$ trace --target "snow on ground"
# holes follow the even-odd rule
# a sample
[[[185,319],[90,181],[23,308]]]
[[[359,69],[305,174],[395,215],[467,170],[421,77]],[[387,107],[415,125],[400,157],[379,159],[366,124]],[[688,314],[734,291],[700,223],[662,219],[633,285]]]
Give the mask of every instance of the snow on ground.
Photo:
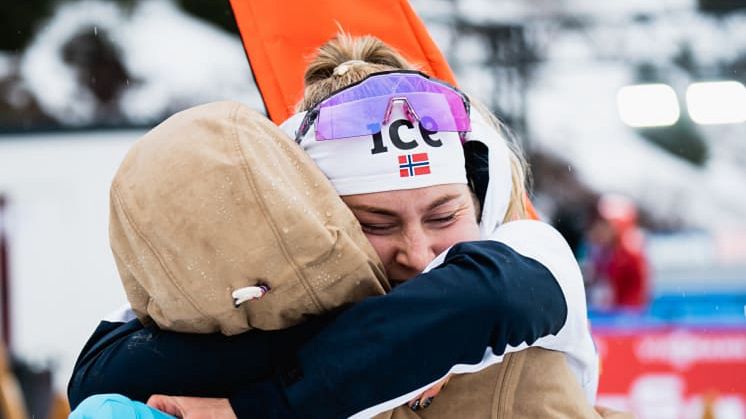
[[[56,389],[63,392],[78,354],[100,319],[126,301],[109,246],[108,227],[109,185],[120,162],[134,141],[144,134],[144,130],[90,131],[79,132],[0,135],[0,188],[8,206],[4,214],[8,243],[11,286],[12,351],[35,366],[53,366]]]
[[[64,62],[60,52],[64,44],[83,31],[92,31],[98,36],[107,36],[120,50],[125,68],[132,77],[120,103],[123,113],[134,122],[148,122],[159,118],[165,114],[204,102],[225,99],[239,100],[258,109],[262,107],[240,40],[235,36],[184,13],[169,0],[153,0],[146,2],[136,2],[133,10],[126,12],[113,3],[97,0],[86,0],[61,5],[47,25],[41,29],[23,55],[21,69],[24,82],[39,100],[43,109],[58,120],[68,123],[84,125],[94,121],[96,101],[88,90],[77,83],[74,69]]]

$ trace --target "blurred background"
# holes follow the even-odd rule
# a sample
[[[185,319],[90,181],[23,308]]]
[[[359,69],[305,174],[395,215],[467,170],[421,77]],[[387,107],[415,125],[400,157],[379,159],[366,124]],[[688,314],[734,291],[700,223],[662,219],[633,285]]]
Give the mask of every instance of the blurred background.
[[[570,243],[585,273],[593,333],[603,361],[599,403],[635,412],[639,418],[746,418],[746,67],[746,0],[587,1],[583,0],[411,0],[456,73],[461,88],[493,109],[513,130],[525,150],[533,173],[532,200],[543,218],[557,227]],[[4,353],[0,353],[0,379],[12,373],[25,396],[26,410],[38,418],[54,416],[64,390],[77,354],[100,319],[125,301],[108,245],[108,186],[127,148],[150,128],[174,112],[211,100],[234,99],[263,110],[227,0],[31,0],[0,3],[0,316]]]

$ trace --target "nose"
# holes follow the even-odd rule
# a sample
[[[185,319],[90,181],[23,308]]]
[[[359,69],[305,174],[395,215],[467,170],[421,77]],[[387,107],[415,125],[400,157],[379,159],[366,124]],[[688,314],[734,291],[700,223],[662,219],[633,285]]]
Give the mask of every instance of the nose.
[[[421,273],[435,257],[435,243],[433,238],[420,229],[413,229],[404,233],[395,259],[398,264],[409,272],[411,276]]]

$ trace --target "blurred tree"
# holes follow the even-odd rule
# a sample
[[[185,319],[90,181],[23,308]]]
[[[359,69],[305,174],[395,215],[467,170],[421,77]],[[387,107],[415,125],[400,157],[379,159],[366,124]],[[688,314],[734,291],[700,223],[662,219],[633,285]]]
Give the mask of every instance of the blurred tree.
[[[10,61],[11,71],[6,77],[0,78],[0,132],[5,131],[26,130],[34,128],[43,129],[57,127],[58,125],[52,118],[44,114],[37,100],[22,80],[18,70],[18,57],[10,57]]]
[[[458,38],[477,37],[484,42],[486,48],[483,62],[493,81],[490,92],[484,95],[487,99],[486,105],[519,135],[524,147],[529,147],[526,120],[526,91],[534,71],[541,60],[539,45],[523,23],[488,22],[476,22],[466,19],[459,15],[455,15],[453,22],[455,33],[452,41],[454,45],[458,42]],[[458,48],[446,48],[447,59],[454,67],[456,74],[461,72]]]
[[[640,128],[637,130],[645,139],[672,154],[697,165],[703,165],[708,158],[708,151],[706,143],[694,124],[688,116],[685,104],[680,104],[682,109],[681,116],[674,125],[663,127]],[[665,71],[654,64],[649,62],[642,62],[637,65],[635,69],[637,81],[641,83],[656,83],[665,82]],[[678,54],[674,59],[675,64],[689,73],[696,71],[698,67],[689,45],[682,45]]]
[[[26,130],[31,128],[44,129],[59,127],[60,123],[43,111],[38,101],[23,82],[20,72],[20,58],[32,40],[39,27],[52,17],[57,7],[81,0],[27,0],[21,2],[5,1],[0,3],[0,51],[8,51],[8,70],[0,79],[0,131]],[[78,33],[67,41],[59,52],[65,62],[74,68],[80,86],[90,91],[97,101],[93,124],[116,125],[125,122],[118,101],[124,89],[129,85],[139,83],[128,74],[116,45],[102,28],[82,27]],[[238,33],[229,0],[171,0],[189,14],[230,32]],[[131,12],[145,0],[107,0],[118,5],[124,12]]]
[[[66,42],[62,49],[63,60],[77,69],[80,84],[88,87],[97,99],[103,103],[110,103],[117,99],[129,78],[128,74],[121,60],[121,55],[116,46],[110,39],[106,31],[90,27],[83,30]]]
[[[640,128],[638,131],[644,138],[668,152],[697,165],[702,165],[706,162],[708,155],[708,150],[703,138],[693,123],[688,117],[684,111],[675,125],[664,127]]]
[[[735,58],[732,62],[725,64],[724,74],[728,77],[746,84],[746,53]]]
[[[49,17],[57,2],[53,0],[26,0],[22,1],[8,1],[0,2],[0,50],[19,52],[26,46],[33,35],[35,29],[39,22]]]
[[[121,123],[123,118],[118,101],[123,91],[130,82],[130,77],[122,61],[122,55],[115,44],[110,38],[106,30],[89,27],[83,28],[63,45],[61,52],[63,60],[75,69],[79,85],[88,89],[97,100],[95,122],[106,124]]]
[[[637,82],[642,83],[660,83],[662,78],[660,69],[653,63],[644,61],[639,63],[635,67],[635,78]]]
[[[730,12],[735,10],[742,9],[746,8],[746,1],[742,0],[698,0],[698,5],[701,11],[710,12],[720,14]]]
[[[699,68],[699,64],[698,64],[690,43],[686,42],[681,45],[677,54],[673,58],[673,63],[690,74],[692,75],[696,75]]]
[[[33,36],[38,25],[50,17],[55,8],[61,4],[79,0],[25,0],[23,1],[6,1],[0,2],[0,50],[18,52],[22,51],[27,45]],[[187,12],[212,23],[230,32],[237,33],[237,29],[230,5],[228,0],[178,0],[177,3]],[[116,3],[126,8],[132,8],[142,0],[112,0]]]
[[[239,33],[231,7],[228,0],[178,0],[178,4],[186,11],[191,14],[214,24],[231,33]]]

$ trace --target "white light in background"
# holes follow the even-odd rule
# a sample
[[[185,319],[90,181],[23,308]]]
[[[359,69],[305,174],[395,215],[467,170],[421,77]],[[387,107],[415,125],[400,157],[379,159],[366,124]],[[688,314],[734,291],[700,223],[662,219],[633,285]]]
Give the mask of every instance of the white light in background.
[[[746,122],[746,87],[738,81],[720,81],[718,82],[706,82],[692,83],[687,89],[686,98],[689,115],[698,124],[721,124]]]
[[[675,90],[666,84],[643,84],[622,87],[617,94],[617,100],[618,110],[621,120],[626,124],[633,127],[671,126],[679,120],[680,110]]]

